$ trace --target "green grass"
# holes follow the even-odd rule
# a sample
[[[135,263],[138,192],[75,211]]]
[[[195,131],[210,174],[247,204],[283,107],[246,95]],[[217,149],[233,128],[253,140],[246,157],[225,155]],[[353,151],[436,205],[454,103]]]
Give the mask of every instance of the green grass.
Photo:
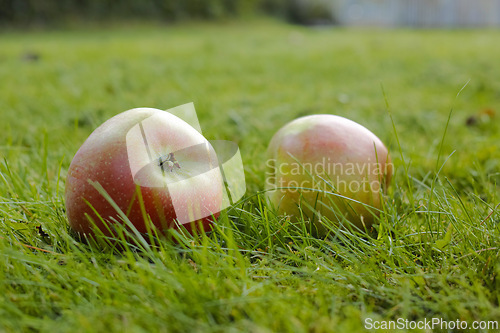
[[[452,321],[498,320],[500,316],[500,215],[498,205],[500,201],[500,66],[499,30],[443,31],[313,29],[281,25],[273,22],[231,23],[217,24],[188,24],[176,26],[138,26],[41,32],[3,32],[0,40],[0,331],[81,332],[100,331],[121,332],[356,332],[363,330],[364,320],[422,320],[436,317]],[[212,234],[182,239],[177,245],[164,241],[156,248],[113,253],[80,243],[69,232],[64,210],[64,182],[71,158],[92,130],[111,116],[131,108],[145,106],[164,109],[194,101],[205,135],[210,139],[231,139],[239,144],[245,166],[247,190],[244,200],[221,216]],[[369,128],[389,146],[396,169],[391,188],[385,197],[385,212],[370,236],[340,230],[325,239],[314,239],[302,228],[291,225],[266,205],[263,194],[267,143],[278,128],[299,115],[329,113],[345,116]],[[28,52],[39,54],[39,61],[22,60]],[[486,108],[494,111],[494,117],[484,115]],[[478,122],[466,125],[471,116]]]

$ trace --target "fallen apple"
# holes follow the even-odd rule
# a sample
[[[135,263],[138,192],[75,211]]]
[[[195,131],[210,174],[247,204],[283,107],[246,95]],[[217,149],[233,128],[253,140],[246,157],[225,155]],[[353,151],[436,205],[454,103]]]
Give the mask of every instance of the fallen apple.
[[[314,221],[311,225],[315,227],[313,231],[322,236],[327,230],[323,216],[336,225],[349,221],[353,225],[364,230],[372,225],[381,207],[381,192],[389,185],[392,174],[392,166],[387,149],[377,136],[361,125],[348,119],[336,115],[319,114],[299,118],[283,126],[273,137],[268,148],[266,189],[269,200],[279,213],[289,215],[295,220]]]
[[[207,231],[210,227],[210,222],[221,210],[223,191],[223,184],[216,155],[213,148],[203,135],[183,120],[168,112],[150,108],[137,108],[119,114],[106,121],[91,134],[75,155],[69,167],[65,193],[66,211],[70,227],[79,234],[92,235],[95,227],[99,228],[106,236],[116,235],[112,228],[118,224],[124,224],[128,219],[139,233],[146,233],[153,225],[161,233],[170,228],[182,225],[191,230],[201,224]]]

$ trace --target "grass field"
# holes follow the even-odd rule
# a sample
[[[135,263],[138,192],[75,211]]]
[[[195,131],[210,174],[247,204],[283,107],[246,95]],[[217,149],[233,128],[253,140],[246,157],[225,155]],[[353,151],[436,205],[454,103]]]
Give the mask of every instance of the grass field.
[[[500,57],[499,30],[442,31],[313,29],[261,21],[248,23],[188,24],[173,26],[130,26],[39,32],[2,32],[0,38],[0,332],[356,332],[363,331],[366,321],[442,319],[448,321],[498,321],[500,317],[500,130]],[[158,248],[114,253],[80,243],[69,233],[64,208],[64,186],[67,169],[75,152],[94,129],[111,116],[134,107],[146,106],[164,109],[194,101],[204,133],[210,139],[226,139],[238,142],[245,166],[247,191],[243,200],[221,216],[213,233],[173,244],[165,240]],[[340,231],[324,239],[315,239],[302,228],[291,226],[264,202],[266,146],[276,130],[295,117],[316,113],[331,113],[347,117],[371,129],[390,149],[396,169],[392,185],[385,197],[385,212],[370,235]]]

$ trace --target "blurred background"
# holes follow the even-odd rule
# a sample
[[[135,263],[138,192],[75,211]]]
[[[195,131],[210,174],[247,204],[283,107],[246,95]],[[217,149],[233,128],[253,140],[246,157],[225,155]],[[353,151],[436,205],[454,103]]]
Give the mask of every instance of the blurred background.
[[[124,0],[120,1],[108,0],[0,0],[0,26],[33,27],[57,26],[80,21],[100,21],[129,19],[138,20],[154,20],[167,23],[188,20],[209,20],[260,15],[269,15],[278,17],[291,23],[309,25],[327,25],[372,26],[395,27],[401,26],[420,27],[496,27],[500,25],[500,0],[328,0],[146,0]]]

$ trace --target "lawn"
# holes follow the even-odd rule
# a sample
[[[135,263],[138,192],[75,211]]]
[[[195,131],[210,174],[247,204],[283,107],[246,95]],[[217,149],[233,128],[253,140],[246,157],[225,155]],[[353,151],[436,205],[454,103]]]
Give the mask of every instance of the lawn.
[[[437,318],[447,321],[497,321],[500,317],[500,121],[500,30],[394,30],[323,28],[308,28],[267,21],[245,22],[193,23],[170,26],[128,25],[47,31],[3,31],[0,39],[0,332],[360,332],[367,322],[394,320],[422,321]],[[118,253],[79,242],[68,229],[64,205],[64,181],[73,155],[92,131],[110,117],[128,109],[144,106],[165,109],[194,101],[205,137],[238,142],[245,167],[247,193],[241,201],[221,215],[212,234],[181,238],[177,244],[165,240],[155,247]],[[341,230],[321,240],[310,236],[305,228],[290,224],[265,203],[266,147],[276,130],[292,119],[317,112],[346,116],[370,129],[389,147],[395,167],[393,183],[385,197],[384,212],[370,234]]]

